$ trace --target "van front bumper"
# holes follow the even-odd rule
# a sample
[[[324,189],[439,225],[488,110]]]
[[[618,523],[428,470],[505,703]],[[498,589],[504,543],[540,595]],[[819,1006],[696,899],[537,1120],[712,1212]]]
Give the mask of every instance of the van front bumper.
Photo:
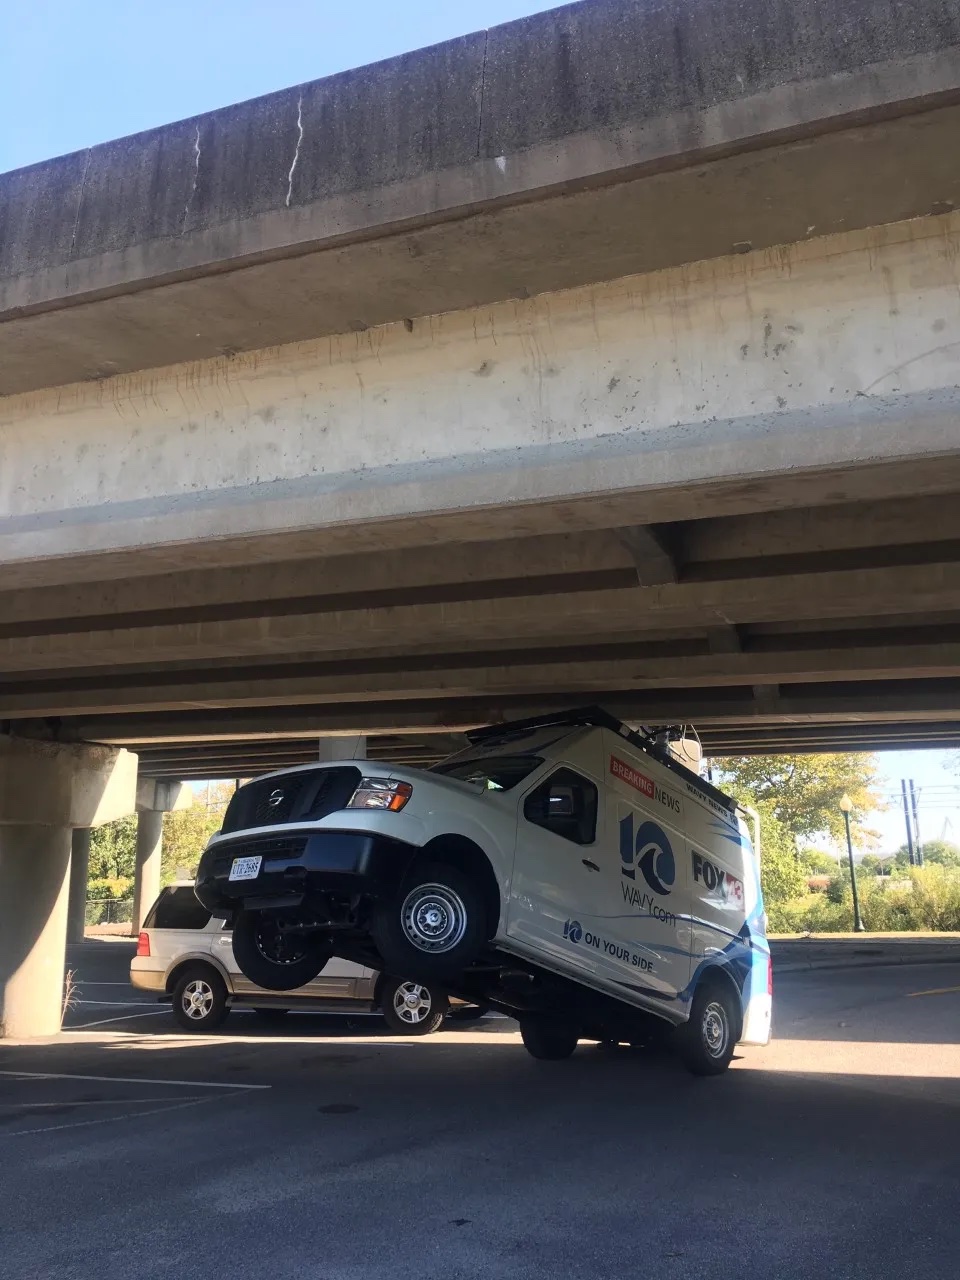
[[[404,842],[368,832],[303,829],[293,829],[282,834],[259,835],[248,833],[220,840],[205,851],[198,867],[195,889],[199,901],[214,914],[243,908],[260,909],[296,907],[310,898],[325,895],[352,897],[359,895],[378,897],[393,891],[400,883],[418,849]],[[243,880],[229,879],[235,858],[261,857],[260,870],[255,878]]]

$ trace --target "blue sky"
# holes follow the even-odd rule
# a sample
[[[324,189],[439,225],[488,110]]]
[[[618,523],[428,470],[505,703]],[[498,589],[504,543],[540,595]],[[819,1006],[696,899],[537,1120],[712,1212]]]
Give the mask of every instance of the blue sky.
[[[354,5],[325,0],[2,0],[0,67],[0,171],[5,171],[554,7],[552,3],[534,0],[365,0]],[[960,843],[960,770],[945,770],[948,752],[910,752],[881,756],[885,786],[895,800],[901,776],[913,777],[921,788],[921,833],[938,837],[946,819]],[[887,849],[903,841],[903,817],[896,806],[871,818]]]
[[[352,4],[334,0],[2,0],[0,7],[0,172],[15,168],[555,7],[535,0],[366,0]]]

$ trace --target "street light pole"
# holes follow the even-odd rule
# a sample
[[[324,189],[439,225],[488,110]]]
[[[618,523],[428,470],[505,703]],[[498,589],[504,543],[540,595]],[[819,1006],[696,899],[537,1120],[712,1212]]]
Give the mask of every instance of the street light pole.
[[[853,806],[850,797],[844,794],[839,803],[844,816],[852,894],[855,932],[865,932],[865,927],[860,912],[858,892],[854,864],[850,823],[850,813]]]

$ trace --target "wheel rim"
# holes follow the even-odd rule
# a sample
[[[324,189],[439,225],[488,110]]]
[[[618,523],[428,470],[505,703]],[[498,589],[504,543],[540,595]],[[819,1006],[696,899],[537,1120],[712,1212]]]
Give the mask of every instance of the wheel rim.
[[[424,986],[411,982],[404,982],[397,987],[393,999],[393,1008],[397,1017],[406,1024],[416,1027],[428,1019],[432,1011],[432,1000],[429,990]]]
[[[467,926],[467,913],[465,905],[457,893],[446,886],[435,884],[418,885],[408,894],[401,909],[402,926],[407,940],[420,951],[436,954],[448,952],[456,947],[464,936]]]
[[[282,966],[293,965],[304,959],[307,953],[307,947],[303,938],[287,930],[283,930],[274,922],[266,922],[259,925],[255,931],[254,942],[257,950],[263,958],[272,964]]]
[[[701,1025],[702,1041],[706,1051],[712,1058],[719,1058],[723,1056],[727,1048],[729,1036],[729,1030],[727,1014],[723,1005],[718,1001],[710,1001],[704,1009]]]
[[[205,1019],[211,1012],[214,1001],[214,993],[210,984],[203,979],[194,979],[186,985],[181,996],[181,1006],[186,1016],[191,1020],[199,1021]]]

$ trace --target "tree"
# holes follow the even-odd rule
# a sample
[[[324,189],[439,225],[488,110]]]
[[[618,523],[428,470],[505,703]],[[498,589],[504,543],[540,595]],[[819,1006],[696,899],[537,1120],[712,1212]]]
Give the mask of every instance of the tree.
[[[757,800],[753,805],[760,815],[761,845],[760,855],[761,881],[765,904],[784,901],[802,894],[806,888],[806,873],[797,856],[796,842],[791,832],[778,818],[773,803],[768,800]]]
[[[744,793],[761,803],[769,802],[777,819],[797,841],[825,834],[839,843],[844,841],[844,823],[839,801],[846,792],[851,798],[854,808],[851,818],[861,845],[874,835],[863,827],[863,816],[871,810],[884,808],[877,787],[876,756],[866,753],[748,756],[726,757],[713,761],[721,775],[721,785],[735,794]]]
[[[805,849],[800,852],[799,858],[801,865],[808,875],[831,875],[837,872],[837,857],[825,851],[816,849]]]
[[[135,815],[130,815],[91,830],[88,880],[116,879],[133,877],[135,870],[135,860],[137,821]]]
[[[225,810],[235,787],[232,783],[217,783],[204,790],[187,809],[165,813],[163,821],[162,879],[165,884],[182,875],[193,877],[201,854],[209,838],[220,828]]]
[[[950,842],[938,840],[923,841],[922,850],[924,864],[934,864],[952,868],[960,866],[960,847]],[[904,867],[910,865],[908,845],[904,844],[898,849],[895,860],[897,867]]]

